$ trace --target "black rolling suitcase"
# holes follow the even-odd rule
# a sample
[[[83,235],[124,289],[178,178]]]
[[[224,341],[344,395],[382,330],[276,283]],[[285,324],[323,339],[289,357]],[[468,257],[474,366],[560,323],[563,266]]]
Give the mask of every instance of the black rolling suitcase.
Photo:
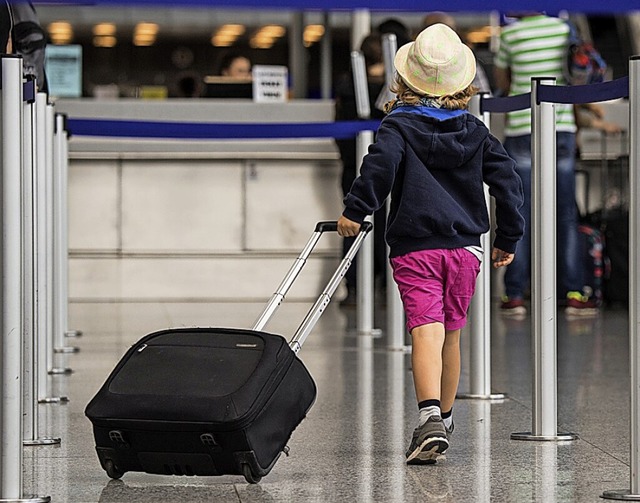
[[[92,422],[99,460],[109,477],[117,479],[129,471],[174,475],[243,475],[248,482],[256,483],[271,470],[294,430],[306,415],[316,397],[316,384],[296,354],[328,304],[372,225],[365,221],[363,229],[318,299],[309,311],[289,343],[282,336],[266,333],[262,329],[281,303],[324,231],[336,231],[336,222],[320,222],[306,245],[251,330],[223,328],[184,328],[164,330],[147,335],[129,349],[86,408],[85,414]]]

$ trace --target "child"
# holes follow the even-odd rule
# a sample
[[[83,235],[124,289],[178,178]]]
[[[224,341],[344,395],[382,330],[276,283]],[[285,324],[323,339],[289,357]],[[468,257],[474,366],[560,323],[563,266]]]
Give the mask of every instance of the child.
[[[361,171],[344,200],[346,208],[338,221],[338,233],[342,236],[355,236],[365,218],[383,205],[386,198],[391,194],[391,206],[386,233],[394,279],[398,285],[405,310],[407,329],[412,337],[412,369],[419,410],[419,420],[406,455],[407,464],[433,463],[448,448],[453,426],[451,413],[460,375],[460,330],[464,326],[482,257],[479,238],[490,229],[483,184],[487,184],[496,202],[497,229],[491,256],[495,267],[507,266],[513,259],[517,243],[523,235],[524,220],[519,210],[523,203],[522,185],[513,161],[480,120],[465,111],[476,89],[470,85],[475,75],[475,59],[471,51],[449,27],[438,23],[422,31],[414,42],[402,46],[395,55],[396,81],[393,90],[398,98],[387,104],[387,115],[381,123],[376,140],[363,160]]]

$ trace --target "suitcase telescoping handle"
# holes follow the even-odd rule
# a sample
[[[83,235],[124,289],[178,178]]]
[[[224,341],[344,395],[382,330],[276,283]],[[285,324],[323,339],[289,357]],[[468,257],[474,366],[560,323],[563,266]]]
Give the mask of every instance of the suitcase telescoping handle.
[[[345,275],[362,243],[373,226],[371,222],[365,221],[361,226],[360,232],[347,252],[332,277],[315,303],[309,311],[289,343],[294,352],[298,352],[304,341],[318,321],[324,310],[331,301],[331,297]],[[324,232],[337,232],[337,221],[323,221],[317,223],[315,230],[304,248],[267,304],[264,310],[253,326],[253,330],[262,330],[283,301],[287,293],[306,263],[308,258]]]

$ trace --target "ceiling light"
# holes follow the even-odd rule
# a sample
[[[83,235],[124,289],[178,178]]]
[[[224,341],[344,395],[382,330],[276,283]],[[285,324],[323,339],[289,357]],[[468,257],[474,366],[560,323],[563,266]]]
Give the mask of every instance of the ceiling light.
[[[240,24],[225,24],[218,29],[216,33],[220,35],[225,34],[239,36],[245,33],[246,29],[244,25]]]
[[[135,34],[133,40],[134,45],[137,46],[150,46],[154,44],[156,40],[156,39],[155,35],[139,34]]]
[[[111,23],[100,23],[93,26],[93,34],[97,36],[114,36],[116,33],[116,28],[115,24]]]
[[[280,37],[285,36],[286,30],[283,26],[277,25],[266,25],[259,29],[257,33],[263,34],[267,34],[273,37]]]
[[[303,35],[303,40],[306,47],[310,46],[321,39],[323,35],[325,30],[324,26],[320,25],[309,25],[305,27]]]
[[[100,47],[109,48],[114,47],[117,43],[116,37],[112,36],[95,36],[93,39],[93,45],[96,47]]]
[[[141,22],[136,25],[135,30],[135,34],[151,34],[156,35],[159,30],[158,24],[153,23]]]
[[[216,47],[228,47],[232,45],[236,40],[238,38],[232,35],[228,36],[226,35],[218,34],[211,37],[211,44]]]
[[[49,24],[47,28],[49,33],[50,38],[53,44],[58,45],[62,45],[67,44],[72,41],[73,35],[73,31],[70,23],[66,21],[57,21]]]
[[[249,43],[252,48],[261,49],[268,49],[272,47],[276,39],[264,37],[252,37]]]

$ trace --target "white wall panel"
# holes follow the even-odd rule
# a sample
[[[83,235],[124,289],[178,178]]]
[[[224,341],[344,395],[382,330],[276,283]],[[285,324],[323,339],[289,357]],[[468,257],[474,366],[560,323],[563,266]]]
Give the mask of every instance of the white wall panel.
[[[161,161],[123,161],[122,206],[122,239],[124,252],[152,251],[157,252],[225,252],[241,250],[242,224],[242,212],[241,162]]]
[[[75,301],[123,299],[130,300],[191,300],[198,299],[266,302],[276,289],[294,261],[295,256],[240,256],[234,257],[162,257],[152,258],[134,257],[93,259],[76,257],[70,260],[70,300]],[[322,255],[310,259],[286,298],[290,300],[314,300],[320,293],[338,264],[338,258]]]
[[[69,248],[77,250],[117,250],[119,243],[119,190],[118,161],[97,161],[84,160],[71,163],[69,167],[68,197],[69,205],[68,217],[69,221]]]
[[[316,222],[323,220],[336,220],[342,212],[342,206],[339,182],[340,178],[340,163],[300,161],[284,163],[280,162],[259,161],[248,164],[246,173],[247,195],[246,201],[247,207],[247,250],[277,250],[300,251],[314,229]],[[318,250],[334,249],[340,245],[336,234],[324,236],[318,246]]]

